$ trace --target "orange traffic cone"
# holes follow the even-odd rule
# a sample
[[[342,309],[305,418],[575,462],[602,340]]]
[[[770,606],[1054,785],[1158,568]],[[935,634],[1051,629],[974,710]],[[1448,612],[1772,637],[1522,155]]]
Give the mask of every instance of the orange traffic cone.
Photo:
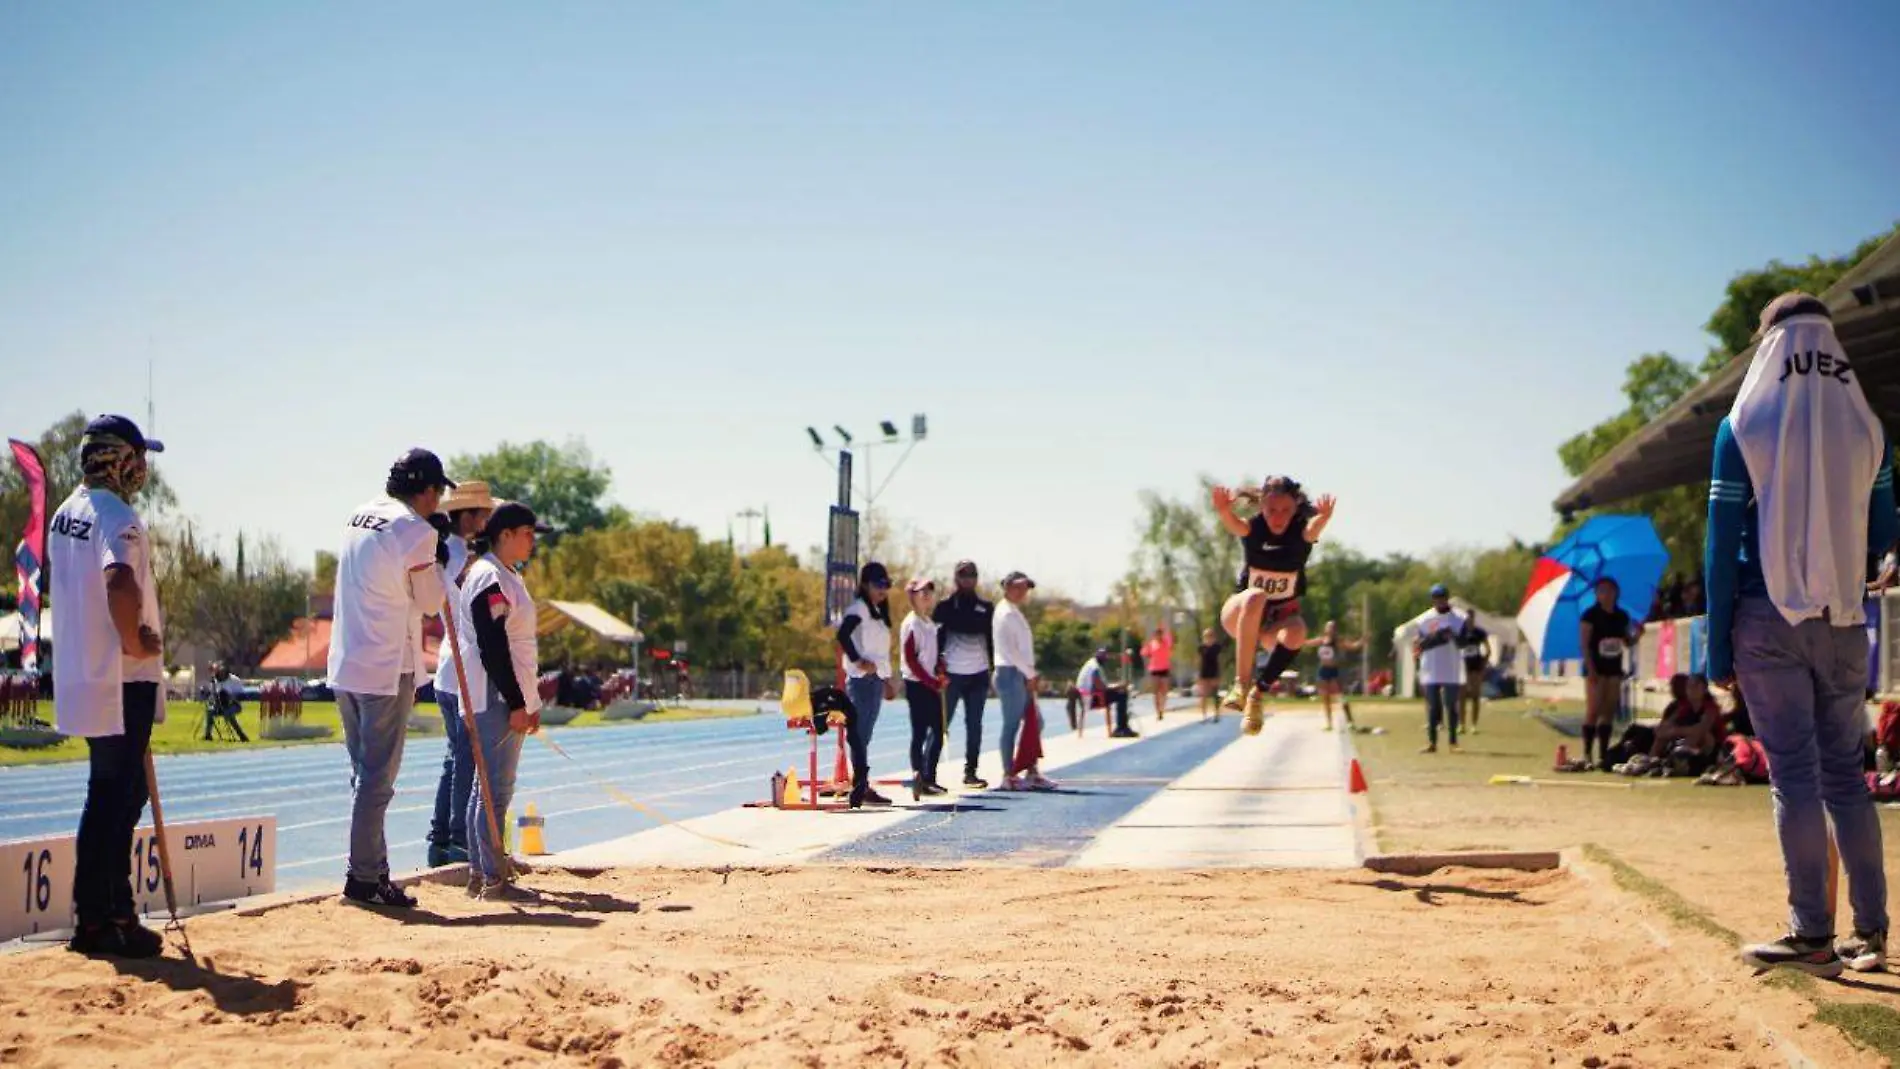
[[[1349,775],[1349,792],[1353,794],[1360,794],[1368,792],[1368,786],[1359,760],[1355,758],[1351,760]]]

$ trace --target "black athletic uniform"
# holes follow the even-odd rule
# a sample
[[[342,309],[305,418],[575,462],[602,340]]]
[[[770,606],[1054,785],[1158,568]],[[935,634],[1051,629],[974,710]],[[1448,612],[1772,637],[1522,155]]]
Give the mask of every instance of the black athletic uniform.
[[[1236,584],[1236,592],[1254,588],[1264,590],[1269,603],[1262,622],[1278,622],[1298,613],[1300,598],[1307,590],[1306,566],[1315,547],[1306,537],[1307,525],[1315,514],[1311,507],[1302,507],[1284,531],[1276,535],[1270,530],[1263,514],[1257,514],[1250,520],[1248,533],[1240,539],[1245,562]]]

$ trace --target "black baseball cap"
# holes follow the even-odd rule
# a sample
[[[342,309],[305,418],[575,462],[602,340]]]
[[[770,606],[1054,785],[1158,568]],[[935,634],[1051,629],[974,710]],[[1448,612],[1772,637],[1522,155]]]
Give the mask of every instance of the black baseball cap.
[[[1026,583],[1030,589],[1036,588],[1036,583],[1022,571],[1012,571],[1004,577],[1002,584],[1005,588],[1019,582]]]
[[[492,544],[505,531],[525,527],[532,527],[538,535],[552,532],[552,527],[541,521],[530,507],[520,502],[502,502],[497,505],[484,528],[484,535]]]
[[[457,485],[448,478],[440,458],[431,451],[419,447],[409,449],[393,463],[390,472],[390,482],[392,486],[403,486],[417,492],[434,487],[452,489]]]
[[[968,559],[964,559],[957,562],[954,569],[954,574],[960,577],[966,575],[974,577],[978,574],[978,568],[974,561]]]
[[[860,583],[888,588],[893,585],[887,569],[882,563],[874,561],[865,564],[861,570],[859,578]]]
[[[147,439],[136,424],[127,417],[109,414],[97,417],[88,423],[84,431],[85,437],[104,436],[114,437],[139,450],[156,453],[165,451],[162,442],[155,439]]]

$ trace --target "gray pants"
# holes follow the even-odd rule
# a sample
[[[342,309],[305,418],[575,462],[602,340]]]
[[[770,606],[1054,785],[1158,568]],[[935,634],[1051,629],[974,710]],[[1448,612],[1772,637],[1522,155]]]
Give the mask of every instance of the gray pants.
[[[374,695],[337,691],[336,695],[347,751],[351,761],[353,795],[347,876],[353,880],[378,882],[390,875],[385,829],[385,814],[394,794],[407,734],[407,724],[414,700],[414,675],[403,675],[396,695]]]
[[[1811,939],[1837,934],[1827,889],[1829,821],[1846,876],[1853,928],[1861,933],[1887,930],[1887,894],[1881,824],[1861,770],[1867,727],[1863,702],[1868,674],[1865,630],[1859,626],[1835,627],[1817,618],[1792,627],[1767,598],[1746,598],[1737,602],[1734,627],[1735,668],[1758,737],[1767,751],[1776,825],[1788,884],[1792,932]]]

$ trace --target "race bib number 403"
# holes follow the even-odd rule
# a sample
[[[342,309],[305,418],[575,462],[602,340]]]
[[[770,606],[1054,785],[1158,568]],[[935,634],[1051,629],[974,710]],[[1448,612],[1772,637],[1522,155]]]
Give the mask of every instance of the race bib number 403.
[[[1279,600],[1293,596],[1297,584],[1298,574],[1251,569],[1249,583],[1252,588],[1260,590],[1273,600]]]

